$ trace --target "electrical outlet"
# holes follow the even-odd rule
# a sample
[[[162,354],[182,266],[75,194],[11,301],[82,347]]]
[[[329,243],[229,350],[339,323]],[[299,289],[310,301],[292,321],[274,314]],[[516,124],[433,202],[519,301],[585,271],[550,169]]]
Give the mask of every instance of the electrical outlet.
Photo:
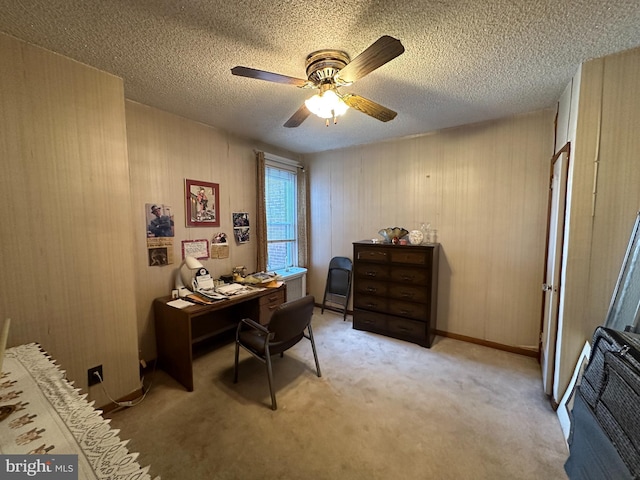
[[[88,372],[88,386],[92,386],[97,384],[100,383],[100,379],[101,378],[104,382],[103,368],[101,364],[97,366],[89,369]],[[96,373],[98,373],[100,377],[100,378],[96,375]]]

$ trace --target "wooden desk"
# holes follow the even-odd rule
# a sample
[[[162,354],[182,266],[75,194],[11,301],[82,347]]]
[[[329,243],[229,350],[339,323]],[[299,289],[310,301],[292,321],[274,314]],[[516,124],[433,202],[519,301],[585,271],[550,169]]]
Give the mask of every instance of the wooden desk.
[[[211,305],[196,305],[180,309],[167,305],[171,297],[156,298],[153,303],[155,322],[158,366],[175,378],[189,391],[193,391],[193,346],[197,343],[236,328],[240,318],[251,318],[263,324],[268,323],[272,313],[285,299],[285,285],[278,288],[269,288],[265,290],[220,301]]]

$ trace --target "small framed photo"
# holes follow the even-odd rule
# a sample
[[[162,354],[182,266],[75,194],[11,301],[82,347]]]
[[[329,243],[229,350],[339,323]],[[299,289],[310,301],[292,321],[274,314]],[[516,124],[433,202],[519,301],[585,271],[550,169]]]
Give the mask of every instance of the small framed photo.
[[[219,184],[186,179],[185,183],[186,203],[185,201],[186,213],[186,227],[193,227],[204,226],[207,227],[220,227],[219,198]]]

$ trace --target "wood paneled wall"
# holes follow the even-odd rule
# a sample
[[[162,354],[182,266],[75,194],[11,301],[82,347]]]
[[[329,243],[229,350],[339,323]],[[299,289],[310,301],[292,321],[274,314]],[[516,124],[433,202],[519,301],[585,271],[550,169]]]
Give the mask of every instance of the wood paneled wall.
[[[125,396],[139,388],[131,219],[131,201],[126,143],[123,85],[120,79],[5,35],[0,35],[0,167],[0,196],[4,216],[0,225],[0,317],[12,319],[8,345],[37,342],[56,359],[76,386],[87,389],[87,369],[102,363],[106,389],[115,397]],[[99,406],[109,403],[100,387],[91,387],[90,396]]]
[[[640,206],[640,135],[640,96],[637,85],[640,74],[640,48],[585,63],[582,67],[576,140],[572,150],[573,175],[571,179],[570,220],[566,251],[565,291],[562,306],[562,335],[559,368],[559,394],[564,393],[585,340],[591,340],[595,328],[604,322],[614,288],[635,219]]]
[[[232,212],[247,212],[254,228],[256,217],[256,169],[255,150],[260,149],[292,158],[292,154],[236,137],[217,129],[131,101],[126,101],[127,134],[130,169],[131,207],[133,212],[134,252],[137,316],[141,357],[147,360],[154,359],[156,355],[152,306],[153,298],[169,295],[174,284],[176,271],[182,259],[182,240],[211,239],[219,232],[226,232],[229,242],[229,257],[225,259],[200,260],[214,277],[231,273],[234,266],[242,265],[252,272],[256,265],[255,235],[249,243],[237,244],[233,235]],[[149,203],[160,203],[171,206],[174,212],[175,232],[173,250],[175,263],[167,266],[148,266],[146,245],[146,211],[144,205]],[[185,179],[218,183],[220,191],[220,227],[185,227]]]
[[[441,248],[437,329],[447,332],[505,345],[538,350],[541,310],[550,160],[553,154],[554,111],[544,110],[527,115],[453,129],[416,137],[304,157],[310,170],[312,251],[309,288],[316,298],[322,299],[329,260],[336,255],[352,256],[352,241],[379,237],[378,229],[391,226],[401,226],[410,230],[419,227],[420,222],[429,222],[436,229]]]
[[[126,104],[128,145],[131,170],[132,208],[134,213],[136,292],[140,348],[145,359],[155,359],[155,333],[153,322],[152,302],[154,298],[170,294],[174,284],[176,271],[182,259],[181,240],[212,239],[217,232],[226,232],[230,248],[229,258],[201,261],[214,277],[231,272],[234,265],[245,265],[250,269],[255,267],[255,243],[237,245],[233,237],[232,212],[248,211],[250,220],[255,218],[256,199],[254,186],[256,181],[255,155],[249,144],[241,145],[222,131],[127,100]],[[146,211],[144,205],[149,203],[159,203],[171,206],[174,212],[175,232],[173,251],[175,264],[149,267],[146,246]],[[185,227],[185,179],[218,183],[220,191],[220,228],[206,227]]]

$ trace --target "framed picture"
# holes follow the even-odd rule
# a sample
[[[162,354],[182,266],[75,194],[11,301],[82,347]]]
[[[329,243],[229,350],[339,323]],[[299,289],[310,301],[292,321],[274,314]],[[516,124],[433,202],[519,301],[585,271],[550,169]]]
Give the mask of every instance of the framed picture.
[[[186,211],[186,227],[193,227],[204,226],[207,227],[220,227],[219,198],[219,184],[185,179],[185,183],[186,203],[185,201]]]
[[[209,259],[209,244],[208,240],[204,239],[199,239],[197,240],[182,240],[182,256],[183,260],[187,255],[193,257],[197,259]]]

